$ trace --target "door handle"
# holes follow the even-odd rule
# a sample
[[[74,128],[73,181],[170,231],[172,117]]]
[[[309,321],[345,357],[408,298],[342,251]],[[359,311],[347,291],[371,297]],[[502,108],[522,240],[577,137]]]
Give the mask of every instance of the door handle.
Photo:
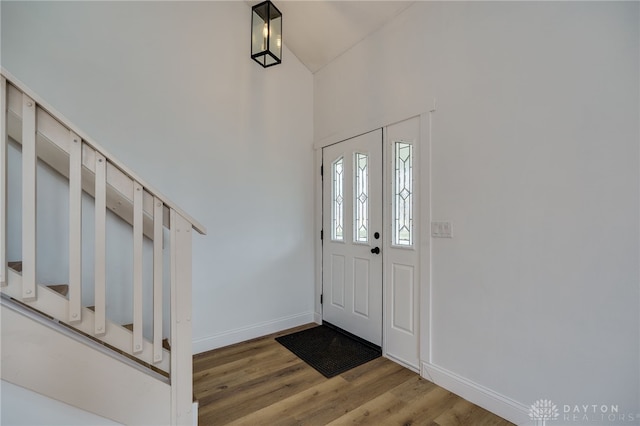
[[[380,252],[380,248],[378,247],[374,247],[376,248],[371,249],[371,253],[375,254],[379,254]]]

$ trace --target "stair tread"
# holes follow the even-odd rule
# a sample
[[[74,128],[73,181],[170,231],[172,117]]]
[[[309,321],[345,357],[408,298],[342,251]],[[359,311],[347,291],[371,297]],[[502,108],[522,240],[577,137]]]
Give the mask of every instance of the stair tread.
[[[168,351],[171,351],[171,346],[169,342],[168,338],[166,338],[162,340],[162,348]],[[133,325],[132,323],[130,324],[125,324],[121,326],[131,331],[133,331]],[[89,307],[90,309],[94,307]]]
[[[8,267],[12,269],[17,272],[21,273],[22,271],[22,266],[23,262],[21,261],[16,261],[12,262],[8,262]]]
[[[56,284],[54,285],[47,285],[45,286],[64,296],[68,295],[69,288],[68,284]],[[22,273],[23,267],[23,261],[8,261],[8,267],[18,273]]]
[[[55,291],[63,296],[67,296],[68,295],[69,287],[67,284],[59,284],[57,285],[48,285],[47,287]]]

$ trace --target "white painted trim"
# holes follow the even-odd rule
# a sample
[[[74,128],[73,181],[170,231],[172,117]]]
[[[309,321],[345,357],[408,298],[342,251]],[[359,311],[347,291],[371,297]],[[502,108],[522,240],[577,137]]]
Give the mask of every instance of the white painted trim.
[[[130,367],[150,376],[164,383],[169,384],[169,379],[164,376],[117,352],[96,341],[90,339],[65,326],[61,323],[46,317],[17,303],[9,297],[2,296],[0,299],[0,305],[4,308],[14,311],[23,316],[28,318],[32,321],[51,329],[71,339],[119,361]]]
[[[127,353],[136,357],[146,363],[153,364],[152,350],[152,343],[145,340],[143,352],[135,355],[130,352],[132,337],[132,331],[106,320],[106,333],[100,340]],[[46,286],[38,285],[38,298],[25,304],[39,311],[58,319],[66,317],[68,310],[68,300],[55,291]],[[8,285],[1,288],[1,292],[19,301],[22,292],[23,283],[21,274],[9,269],[8,274]],[[95,329],[95,313],[87,308],[83,308],[81,321],[74,325],[75,329],[90,335]],[[169,352],[165,350],[162,362],[154,364],[156,367],[169,373]]]
[[[421,377],[431,382],[436,383],[429,373],[428,369],[426,368],[427,364],[426,362],[421,362],[420,371],[419,373]]]
[[[163,319],[163,224],[163,204],[158,197],[154,197],[154,214],[153,218],[154,228],[153,253],[153,347],[154,352],[153,357],[155,363],[162,360]]]
[[[58,121],[69,129],[74,130],[86,143],[109,159],[110,163],[116,166],[133,180],[137,181],[151,193],[162,199],[167,206],[175,210],[182,216],[191,223],[193,228],[201,234],[205,235],[207,232],[205,227],[185,212],[178,206],[142,179],[135,173],[118,160],[85,133],[79,130],[80,129],[36,94],[23,83],[15,77],[4,68],[1,68],[0,75],[4,76],[8,82],[30,97],[44,110]]]
[[[171,261],[171,357],[171,416],[172,424],[179,425],[186,425],[192,423],[192,404],[193,400],[192,373],[192,324],[191,320],[192,298],[192,225],[175,210],[170,209],[171,241],[170,255]]]
[[[96,426],[105,426],[122,425],[114,421],[70,405],[6,381],[2,380],[0,386],[0,392],[2,396],[2,419],[5,424],[18,425],[39,425],[48,424],[52,425],[83,426],[89,425]]]
[[[73,131],[69,131],[69,227],[69,314],[68,319],[69,323],[75,323],[81,321],[82,309],[82,140]]]
[[[36,127],[36,103],[24,93],[22,99],[22,227],[22,260],[23,264],[22,277],[22,301],[30,301],[36,299],[36,275],[37,239],[36,235],[37,211],[37,172]]]
[[[194,401],[192,405],[192,425],[194,426],[198,426],[198,419],[199,403],[198,401]]]
[[[94,206],[95,222],[94,226],[95,238],[94,261],[94,296],[95,318],[94,333],[97,335],[103,335],[106,331],[106,207],[106,159],[100,153],[96,153],[95,158],[95,201]]]
[[[384,128],[393,124],[398,123],[417,116],[421,116],[425,110],[418,112],[414,109],[390,114],[367,120],[366,122],[360,123],[349,128],[315,140],[312,147],[317,150],[330,145],[364,134],[376,129]]]
[[[242,342],[298,326],[308,324],[314,322],[319,323],[315,319],[315,313],[311,311],[302,313],[280,318],[275,320],[259,323],[244,327],[239,328],[210,336],[193,340],[193,353],[196,354]]]
[[[432,112],[420,114],[420,144],[419,171],[420,204],[419,221],[421,225],[422,232],[420,236],[419,259],[420,270],[419,279],[419,360],[431,362],[431,311],[431,284],[432,280],[431,273],[432,258],[430,228],[432,214],[431,209],[431,172],[432,168],[431,159],[431,124]]]
[[[323,184],[322,177],[320,173],[323,162],[323,151],[320,149],[314,151],[314,209],[315,213],[314,222],[314,278],[315,282],[314,289],[314,319],[316,323],[321,324],[322,320],[322,307],[320,300],[323,291],[322,284],[323,271],[322,266],[322,256],[323,242],[320,237],[323,227],[322,206]]]
[[[142,298],[143,275],[143,188],[138,182],[134,182],[133,186],[134,190],[133,197],[134,201],[133,218],[133,318],[133,332],[132,351],[135,355],[143,350],[143,296]]]
[[[421,371],[428,374],[422,374],[423,377],[475,404],[518,425],[525,423],[529,420],[528,413],[529,407],[465,378],[445,369],[430,363],[423,362]]]
[[[7,148],[8,136],[6,119],[7,117],[7,101],[6,80],[3,75],[0,79],[0,286],[5,286],[7,281],[6,234],[6,217],[7,211],[6,207],[7,195]]]
[[[1,310],[3,343],[2,352],[2,379],[82,409],[127,425],[140,425],[144,424],[165,425],[170,423],[170,386],[165,382],[135,369],[95,348],[71,338],[56,330],[46,327],[11,309],[7,309],[3,303]]]

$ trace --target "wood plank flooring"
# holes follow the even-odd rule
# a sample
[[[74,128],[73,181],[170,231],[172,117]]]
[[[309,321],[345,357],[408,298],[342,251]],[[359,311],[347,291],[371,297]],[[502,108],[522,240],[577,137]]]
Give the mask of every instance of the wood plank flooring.
[[[199,424],[203,426],[216,425],[338,425],[350,424],[451,426],[458,425],[484,425],[505,426],[511,423],[455,395],[385,358],[379,358],[328,380],[274,340],[275,337],[314,326],[310,324],[261,338],[194,356],[194,394],[199,403]]]

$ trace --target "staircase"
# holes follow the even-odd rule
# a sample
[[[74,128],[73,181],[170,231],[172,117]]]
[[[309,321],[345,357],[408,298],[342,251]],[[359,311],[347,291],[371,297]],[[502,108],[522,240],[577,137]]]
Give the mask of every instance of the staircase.
[[[191,270],[192,230],[205,235],[205,228],[108,153],[6,71],[2,70],[0,82],[1,137],[0,154],[0,289],[2,293],[2,379],[123,424],[193,424],[197,408],[192,396],[191,304]],[[68,184],[68,199],[60,200],[68,205],[68,283],[47,284],[46,272],[38,269],[38,256],[46,257],[49,253],[39,253],[37,235],[38,210],[52,207],[36,203],[38,171],[44,165],[63,177]],[[131,298],[130,322],[123,323],[111,317],[108,308],[115,303],[109,300],[108,273],[127,267],[117,263],[120,256],[109,256],[107,222],[117,220],[131,233],[133,256],[129,282],[118,283]],[[16,253],[8,241],[7,230],[18,226],[8,221],[9,212],[21,215],[20,258],[7,259],[8,252]],[[21,182],[7,172],[9,147],[20,152]],[[83,197],[91,200],[94,226],[89,232],[82,226]],[[22,205],[8,203],[7,188],[19,187]],[[83,266],[82,256],[90,250],[93,255],[92,267]],[[92,278],[87,292],[87,269]],[[145,270],[152,270],[152,278],[146,279]],[[165,282],[171,290],[163,291]]]

